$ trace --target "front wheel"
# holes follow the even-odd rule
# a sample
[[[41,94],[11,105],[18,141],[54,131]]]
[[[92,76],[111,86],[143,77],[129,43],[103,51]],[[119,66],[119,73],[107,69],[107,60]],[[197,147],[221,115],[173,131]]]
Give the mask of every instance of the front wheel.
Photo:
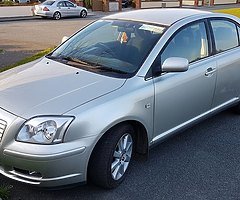
[[[82,18],[86,18],[87,14],[87,11],[86,10],[82,10],[80,14],[81,19]]]
[[[101,186],[105,188],[114,188],[118,186],[124,179],[126,175],[126,172],[128,168],[133,154],[134,140],[134,128],[130,125],[123,125],[114,128],[108,132],[101,138],[99,142],[95,148],[90,160],[88,171],[88,174],[91,181],[97,185]]]

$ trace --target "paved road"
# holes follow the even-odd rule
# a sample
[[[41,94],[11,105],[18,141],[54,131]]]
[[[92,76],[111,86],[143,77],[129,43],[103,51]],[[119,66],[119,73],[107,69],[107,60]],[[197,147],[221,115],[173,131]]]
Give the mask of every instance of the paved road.
[[[192,128],[168,140],[151,150],[148,162],[134,162],[130,169],[128,176],[124,183],[116,189],[112,190],[105,190],[91,185],[79,186],[74,188],[55,191],[49,191],[32,188],[23,184],[20,184],[0,176],[0,184],[9,184],[13,185],[12,192],[12,200],[50,200],[54,199],[63,200],[86,200],[96,199],[109,200],[144,200],[152,199],[181,200],[235,200],[240,199],[240,161],[239,157],[240,147],[240,117],[227,111],[207,120]]]
[[[11,191],[13,200],[38,200],[42,199],[46,200],[59,199],[67,200],[82,199],[102,199],[106,200],[115,199],[122,199],[126,200],[135,199],[191,199],[235,199],[240,199],[240,161],[239,157],[240,147],[240,117],[228,111],[220,114],[168,140],[157,147],[151,150],[148,162],[134,162],[129,171],[129,175],[123,184],[118,188],[114,190],[103,190],[92,185],[81,186],[70,189],[55,191],[45,191],[35,189],[0,176],[0,184],[10,184],[14,186]],[[0,49],[3,48],[7,51],[18,52],[27,52],[31,49],[37,51],[58,44],[63,35],[70,35],[85,24],[88,23],[94,19],[67,19],[62,21],[44,20],[39,20],[19,22],[0,23]],[[7,53],[0,56],[0,64],[7,57]]]
[[[63,36],[69,36],[71,35],[85,25],[91,22],[96,19],[94,16],[83,19],[78,18],[68,19],[64,19],[60,21],[57,21],[49,19],[41,19],[26,21],[4,22],[0,23],[0,49],[4,50],[3,54],[0,53],[0,68],[16,62],[39,51],[43,50],[47,48],[56,46],[60,43]]]

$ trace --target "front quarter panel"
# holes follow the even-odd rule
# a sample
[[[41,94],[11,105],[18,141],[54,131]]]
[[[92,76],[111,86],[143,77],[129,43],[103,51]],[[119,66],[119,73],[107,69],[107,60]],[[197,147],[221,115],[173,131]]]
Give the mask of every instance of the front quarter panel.
[[[97,135],[97,140],[108,130],[112,127],[120,123],[125,121],[134,120],[139,122],[143,124],[146,129],[148,133],[148,141],[150,141],[152,137],[153,123],[154,94],[154,89],[153,85],[152,80],[146,81],[142,78],[138,77],[134,77],[127,80],[123,87],[116,91],[97,99],[75,109],[65,114],[72,115],[76,117],[66,133],[64,140],[66,142],[90,136]]]

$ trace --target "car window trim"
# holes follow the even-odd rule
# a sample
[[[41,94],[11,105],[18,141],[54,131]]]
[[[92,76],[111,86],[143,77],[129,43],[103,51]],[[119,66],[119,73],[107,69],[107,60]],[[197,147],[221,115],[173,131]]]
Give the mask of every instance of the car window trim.
[[[224,52],[240,47],[240,45],[239,32],[237,27],[240,27],[240,24],[234,20],[229,18],[223,17],[212,17],[207,19],[208,21],[208,25],[211,32],[212,43],[213,47],[213,55],[217,55]],[[215,41],[215,39],[212,26],[211,23],[211,21],[215,21],[213,20],[216,20],[220,21],[218,20],[226,21],[230,22],[234,24],[237,32],[238,38],[238,46],[233,47],[222,51],[217,51]]]
[[[68,7],[74,7],[74,4],[68,1],[64,1],[64,2],[67,8]],[[68,4],[72,5],[73,6],[68,6]]]
[[[184,29],[189,26],[196,24],[204,23],[205,28],[206,32],[206,34],[208,42],[208,56],[199,59],[191,62],[188,64],[191,64],[197,62],[198,62],[211,56],[212,56],[212,47],[211,36],[209,34],[208,23],[207,19],[209,18],[202,18],[204,19],[199,19],[188,23],[179,28],[178,30],[174,32],[168,40],[160,51],[158,55],[153,62],[147,73],[145,77],[145,80],[149,80],[153,78],[161,76],[167,73],[164,72],[163,74],[162,72],[158,74],[157,75],[154,71],[155,66],[156,68],[156,64],[154,67],[155,61],[156,61],[158,56],[162,54],[162,53],[166,48],[171,41],[176,35],[177,34]],[[160,66],[161,68],[161,63]]]

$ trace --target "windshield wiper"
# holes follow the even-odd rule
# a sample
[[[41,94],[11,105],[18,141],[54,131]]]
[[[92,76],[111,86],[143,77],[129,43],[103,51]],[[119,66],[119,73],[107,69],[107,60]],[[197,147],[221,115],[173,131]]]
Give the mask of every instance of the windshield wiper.
[[[84,61],[80,60],[79,59],[68,56],[54,56],[48,55],[45,57],[50,59],[57,60],[63,60],[67,61],[72,62],[86,66],[90,66],[91,64]]]
[[[102,66],[100,65],[96,65],[96,64],[83,61],[76,58],[75,58],[68,56],[54,56],[48,55],[45,57],[50,59],[57,60],[64,60],[70,62],[71,62],[82,65],[82,66],[86,66],[91,69],[93,70],[97,69],[106,71],[119,73],[122,74],[127,74],[129,73],[118,69],[117,69],[109,67]]]
[[[79,59],[68,56],[66,57],[60,57],[63,59],[67,61],[73,62],[79,64],[87,66],[91,65],[91,64],[84,61],[80,60]]]
[[[94,69],[98,69],[106,71],[114,72],[124,74],[129,74],[127,72],[117,69],[109,67],[101,66],[98,66],[94,67]]]

